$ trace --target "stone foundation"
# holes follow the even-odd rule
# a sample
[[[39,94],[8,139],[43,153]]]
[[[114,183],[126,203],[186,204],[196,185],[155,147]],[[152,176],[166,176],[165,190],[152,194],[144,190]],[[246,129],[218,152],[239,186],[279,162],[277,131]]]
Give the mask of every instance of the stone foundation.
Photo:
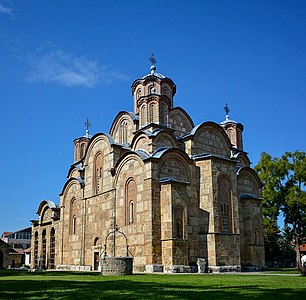
[[[241,266],[239,265],[235,266],[209,266],[208,268],[208,272],[216,273],[231,272],[241,272]]]
[[[160,273],[161,271],[161,274],[164,270],[164,269],[163,265],[159,264],[154,264],[150,265],[146,265],[145,267],[145,271],[148,273],[153,273],[158,272]]]
[[[174,266],[164,267],[164,273],[191,273],[191,268],[190,266],[180,265],[172,265]]]
[[[108,276],[132,275],[133,271],[133,258],[131,257],[107,257],[101,260],[101,275]]]
[[[87,266],[81,265],[82,266],[78,265],[80,266],[74,265],[57,265],[56,268],[56,270],[71,271],[91,271],[91,266]]]

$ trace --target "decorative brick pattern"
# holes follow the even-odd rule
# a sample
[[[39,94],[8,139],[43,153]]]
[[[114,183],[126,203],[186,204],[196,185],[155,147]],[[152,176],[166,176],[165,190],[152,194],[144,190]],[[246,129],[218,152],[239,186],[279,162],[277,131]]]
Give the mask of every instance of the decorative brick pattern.
[[[40,261],[44,253],[47,268],[78,270],[102,270],[102,274],[117,275],[131,271],[131,259],[126,258],[126,240],[122,237],[114,238],[108,235],[117,224],[127,237],[134,271],[161,272],[175,272],[236,271],[246,267],[262,268],[264,264],[264,256],[261,205],[261,185],[257,175],[250,167],[248,156],[242,149],[242,125],[233,121],[218,124],[208,121],[196,127],[184,109],[173,107],[173,97],[177,89],[172,80],[154,72],[133,82],[132,89],[134,100],[134,113],[120,112],[115,119],[109,134],[98,134],[91,138],[83,137],[74,140],[75,150],[75,162],[69,169],[67,182],[63,186],[58,207],[52,201],[42,201],[38,210],[40,221],[33,221],[32,256],[38,259],[32,261],[32,268]],[[108,256],[106,260],[99,261],[105,242]],[[45,236],[44,248],[42,244],[43,232]]]

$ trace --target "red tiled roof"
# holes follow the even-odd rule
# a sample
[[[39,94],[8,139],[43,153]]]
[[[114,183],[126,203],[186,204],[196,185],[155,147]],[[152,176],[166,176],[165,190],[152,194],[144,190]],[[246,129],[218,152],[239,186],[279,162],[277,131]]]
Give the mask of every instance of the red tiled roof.
[[[3,232],[2,236],[7,236],[13,233],[14,232]]]

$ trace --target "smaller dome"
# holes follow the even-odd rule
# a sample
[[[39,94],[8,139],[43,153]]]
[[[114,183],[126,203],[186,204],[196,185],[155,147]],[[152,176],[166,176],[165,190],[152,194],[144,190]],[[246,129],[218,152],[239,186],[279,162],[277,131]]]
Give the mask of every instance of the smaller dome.
[[[219,124],[222,125],[231,124],[229,123],[233,124],[237,124],[239,123],[233,120],[227,119],[223,121]]]
[[[150,76],[154,76],[159,78],[161,79],[166,78],[165,76],[159,73],[156,73],[156,65],[155,67],[156,62],[157,62],[155,58],[154,53],[153,53],[151,57],[149,59],[151,63],[150,72],[150,74],[148,74],[142,77],[142,79],[144,79]]]

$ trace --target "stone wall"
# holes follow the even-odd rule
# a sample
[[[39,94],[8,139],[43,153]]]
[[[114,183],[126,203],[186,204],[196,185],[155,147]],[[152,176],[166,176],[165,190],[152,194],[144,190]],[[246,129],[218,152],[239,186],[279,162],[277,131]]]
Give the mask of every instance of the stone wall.
[[[253,264],[261,266],[264,258],[260,200],[261,194],[261,187],[256,173],[248,167],[249,161],[246,152],[239,152],[232,144],[223,127],[213,122],[205,122],[196,127],[186,112],[180,108],[173,108],[172,98],[176,90],[174,83],[161,75],[155,76],[153,67],[152,74],[137,80],[132,84],[136,116],[126,112],[119,112],[111,128],[111,137],[107,134],[97,134],[89,140],[85,157],[70,167],[68,179],[63,188],[60,199],[60,221],[53,217],[52,210],[41,207],[39,213],[41,220],[33,223],[32,258],[34,257],[35,235],[38,234],[38,246],[35,250],[39,257],[42,252],[42,233],[46,232],[46,254],[50,253],[50,232],[55,229],[56,251],[56,264],[58,268],[78,270],[98,269],[99,258],[106,244],[108,255],[119,256],[126,256],[126,240],[120,236],[115,240],[110,236],[106,243],[106,237],[117,225],[127,237],[130,252],[134,259],[134,270],[141,271],[187,272],[196,270],[198,260],[207,262],[209,268],[216,271],[239,270],[241,265]],[[242,146],[242,140],[235,139],[230,134],[233,143]],[[237,174],[237,167],[244,166]],[[123,134],[126,139],[123,143]]]

